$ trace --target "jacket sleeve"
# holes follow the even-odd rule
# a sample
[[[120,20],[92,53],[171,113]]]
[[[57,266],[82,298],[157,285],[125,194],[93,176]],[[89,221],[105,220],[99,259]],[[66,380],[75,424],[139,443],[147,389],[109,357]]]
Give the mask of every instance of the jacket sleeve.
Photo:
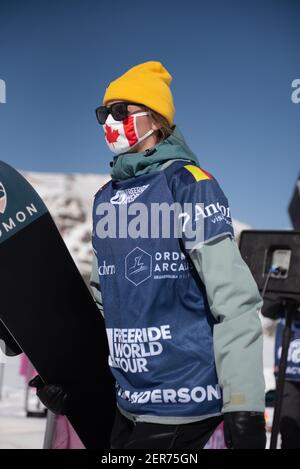
[[[191,259],[199,275],[205,286],[210,309],[218,323],[214,326],[213,337],[215,360],[219,382],[223,392],[223,412],[238,411],[264,411],[265,405],[265,385],[263,371],[263,358],[262,354],[263,340],[261,323],[258,315],[263,303],[255,281],[247,265],[242,258],[235,240],[228,236],[224,236],[208,243],[190,253]]]
[[[210,309],[217,322],[213,330],[213,340],[216,368],[220,385],[223,392],[223,412],[238,411],[263,411],[265,386],[263,372],[262,345],[262,328],[258,314],[263,304],[257,285],[247,265],[242,258],[235,239],[230,210],[228,201],[217,181],[212,175],[196,166],[184,167],[173,181],[172,190],[175,200],[179,202],[184,210],[184,204],[188,202],[191,206],[189,219],[193,234],[200,230],[200,236],[196,236],[195,242],[190,241],[191,237],[187,238],[188,230],[184,229],[181,237],[185,251],[189,256],[205,288]],[[198,218],[198,224],[194,223]]]
[[[96,255],[93,249],[92,272],[91,270],[90,281],[90,285],[96,305],[104,318],[103,302],[102,299],[101,289],[99,280],[98,267],[98,263]]]

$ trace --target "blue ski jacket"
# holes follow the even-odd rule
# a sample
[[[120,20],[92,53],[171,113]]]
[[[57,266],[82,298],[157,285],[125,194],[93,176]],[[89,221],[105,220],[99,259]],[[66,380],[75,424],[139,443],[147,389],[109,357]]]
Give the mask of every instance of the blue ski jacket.
[[[95,194],[93,212],[93,242],[94,258],[91,283],[96,303],[104,317],[110,351],[109,364],[116,381],[116,394],[118,407],[125,416],[133,420],[164,423],[187,423],[234,410],[264,411],[264,383],[262,361],[262,331],[258,314],[262,306],[262,300],[250,271],[240,255],[235,239],[228,200],[215,177],[200,167],[198,160],[188,147],[176,126],[171,136],[148,151],[141,153],[122,154],[114,158],[110,181]],[[161,207],[161,215],[155,218],[154,214],[157,207]],[[168,207],[174,207],[174,212],[167,211]]]

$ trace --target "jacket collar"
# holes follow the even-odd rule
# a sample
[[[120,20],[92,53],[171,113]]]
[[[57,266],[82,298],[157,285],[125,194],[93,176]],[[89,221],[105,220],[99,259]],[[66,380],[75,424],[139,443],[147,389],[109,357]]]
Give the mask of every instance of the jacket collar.
[[[174,126],[172,134],[166,139],[143,152],[129,153],[124,153],[114,156],[110,164],[111,166],[111,176],[112,180],[121,180],[137,176],[154,171],[159,169],[159,166],[168,160],[185,159],[199,165],[197,157],[190,149],[186,143],[183,136],[177,126]]]

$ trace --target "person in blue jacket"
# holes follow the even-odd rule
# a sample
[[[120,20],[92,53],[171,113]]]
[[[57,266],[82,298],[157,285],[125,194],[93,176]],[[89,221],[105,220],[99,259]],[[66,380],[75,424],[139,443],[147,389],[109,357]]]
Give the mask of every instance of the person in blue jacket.
[[[102,104],[97,110],[97,117],[104,130],[107,144],[115,154],[111,166],[111,180],[95,194],[93,214],[93,237],[94,259],[91,281],[96,303],[104,317],[110,349],[109,363],[116,381],[117,415],[112,437],[112,446],[116,448],[161,447],[202,448],[220,421],[224,417],[226,442],[230,448],[265,448],[264,409],[264,383],[262,361],[262,331],[258,314],[263,304],[256,284],[247,266],[241,257],[235,240],[228,200],[214,177],[200,166],[197,158],[189,148],[177,126],[173,125],[174,105],[170,88],[171,76],[160,62],[147,62],[136,66],[108,85]],[[151,221],[155,228],[157,224],[149,214],[156,205],[163,204],[170,206],[177,203],[180,207],[178,217],[184,227],[180,237],[149,236]],[[135,214],[140,206],[146,209],[136,222],[132,216],[125,220],[125,212]],[[108,235],[105,228],[115,216],[116,231]],[[131,233],[120,233],[120,227],[125,231],[131,227]],[[197,236],[192,242],[190,233]]]
[[[285,379],[282,403],[280,423],[281,445],[282,449],[300,449],[300,320],[296,318],[292,323],[292,338],[289,346]],[[276,329],[275,350],[275,376],[277,379],[282,346],[282,338],[285,321],[282,317],[278,322]],[[299,309],[298,318],[299,318],[300,308]]]
[[[265,396],[262,355],[262,330],[258,313],[263,303],[256,284],[248,267],[241,257],[235,238],[228,201],[215,177],[202,167],[174,122],[175,110],[170,86],[172,77],[160,62],[150,61],[135,66],[107,85],[102,104],[96,109],[97,118],[104,131],[106,143],[114,155],[111,165],[111,179],[95,194],[93,212],[93,263],[91,285],[96,303],[104,319],[109,347],[109,364],[116,383],[116,417],[111,437],[111,449],[156,448],[172,449],[181,448],[202,449],[216,428],[223,419],[226,444],[230,448],[265,448],[266,441],[264,416]],[[47,385],[39,394],[51,406]]]

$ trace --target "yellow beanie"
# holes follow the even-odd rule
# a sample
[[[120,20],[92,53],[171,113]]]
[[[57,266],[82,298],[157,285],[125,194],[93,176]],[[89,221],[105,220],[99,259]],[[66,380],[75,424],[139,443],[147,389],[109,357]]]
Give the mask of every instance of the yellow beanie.
[[[175,111],[172,94],[170,88],[172,77],[160,62],[153,61],[149,61],[135,66],[109,84],[105,92],[102,105],[106,105],[109,101],[118,100],[123,100],[130,101],[144,105],[155,111],[165,117],[172,127]]]

